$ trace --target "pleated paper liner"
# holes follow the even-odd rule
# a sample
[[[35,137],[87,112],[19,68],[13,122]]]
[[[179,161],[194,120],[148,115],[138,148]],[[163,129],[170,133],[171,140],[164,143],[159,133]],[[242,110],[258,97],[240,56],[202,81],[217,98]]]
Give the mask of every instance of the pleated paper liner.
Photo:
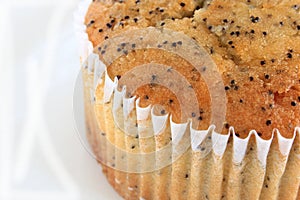
[[[118,91],[118,79],[111,80],[106,71],[106,67],[93,52],[93,46],[88,40],[83,22],[86,11],[90,2],[85,1],[75,16],[75,25],[79,40],[83,65],[83,73],[85,92],[85,102],[87,130],[87,136],[97,159],[101,164],[110,184],[126,199],[260,199],[296,199],[300,180],[300,147],[300,129],[296,128],[293,137],[289,139],[282,137],[278,130],[274,130],[273,137],[269,140],[262,140],[255,131],[250,132],[246,139],[241,139],[235,136],[233,128],[230,128],[230,132],[226,135],[216,133],[213,125],[207,130],[200,131],[192,129],[191,123],[179,124],[173,123],[169,115],[162,116],[155,114],[155,107],[140,108],[139,100],[134,97],[129,99],[125,97],[126,87],[122,91]]]
[[[279,131],[275,130],[272,138],[268,141],[261,139],[255,131],[251,132],[246,139],[241,139],[235,136],[233,128],[230,129],[231,134],[221,135],[215,132],[213,125],[209,130],[199,131],[192,129],[190,124],[175,124],[165,116],[154,115],[154,109],[150,107],[140,108],[134,97],[130,99],[125,98],[126,91],[117,91],[117,78],[113,82],[104,71],[103,82],[98,86],[96,99],[103,100],[103,102],[94,104],[97,115],[101,119],[100,126],[106,126],[100,132],[107,131],[105,135],[108,142],[124,150],[123,154],[107,144],[105,152],[108,159],[104,163],[116,169],[108,178],[122,195],[128,199],[140,198],[149,199],[166,199],[170,197],[174,199],[204,199],[208,196],[208,199],[277,199],[296,199],[299,183],[299,129],[295,130],[294,137],[290,139],[285,138],[280,135]],[[173,139],[172,146],[183,140],[192,146],[182,156],[173,161],[172,165],[160,169],[161,163],[169,159],[163,157],[174,153],[157,154],[149,159],[136,160],[126,153],[147,153],[157,151],[170,142],[170,135]],[[134,131],[138,122],[137,136],[141,136],[150,130],[154,132],[154,137],[144,139],[125,134],[126,131]],[[125,126],[125,132],[121,128],[115,126],[114,114]],[[103,152],[99,151],[97,157],[101,159]],[[150,172],[147,171],[157,167],[158,171]],[[96,143],[100,144],[102,140],[106,140],[101,138]],[[96,131],[93,135],[100,135]],[[120,172],[126,170],[130,173]],[[90,94],[86,97],[90,100]],[[208,153],[209,148],[213,150]]]
[[[240,139],[233,134],[233,138],[229,135],[219,135],[213,131],[213,127],[207,131],[195,131],[187,124],[175,124],[165,116],[156,116],[152,107],[140,108],[134,98],[128,99],[124,98],[125,92],[116,90],[117,80],[112,81],[101,67],[106,67],[99,62],[92,69],[101,73],[105,76],[97,85],[96,99],[103,99],[102,103],[93,103],[94,99],[93,92],[86,92],[87,105],[94,106],[87,115],[91,118],[87,122],[92,124],[93,128],[97,127],[96,123],[100,124],[102,131],[91,131],[91,144],[97,143],[93,147],[98,158],[105,163],[104,157],[108,158],[105,164],[120,170],[113,170],[107,175],[110,181],[125,198],[142,197],[146,199],[156,198],[163,199],[169,197],[185,197],[189,199],[211,197],[211,198],[238,199],[242,197],[247,199],[250,193],[253,199],[263,198],[266,194],[267,198],[279,196],[283,199],[295,199],[297,194],[299,182],[299,129],[296,130],[293,139],[283,138],[278,131],[274,131],[274,137],[268,141],[263,140],[254,132],[250,133],[248,138]],[[191,148],[181,157],[170,166],[151,173],[138,174],[121,172],[120,169],[136,172],[145,171],[156,162],[143,160],[139,163],[127,157],[126,153],[117,152],[111,147],[102,148],[104,139],[98,136],[107,137],[109,142],[129,152],[151,152],[160,148],[170,141],[170,135],[174,139],[173,144],[188,134],[194,141],[189,141],[187,136],[186,142],[191,142]],[[140,130],[139,135],[143,135],[150,130],[155,133],[155,137],[146,139],[138,138],[126,135],[120,128],[115,126],[114,114],[118,121],[124,121],[126,131],[133,130],[137,120]],[[86,91],[93,91],[95,83],[93,73],[88,68],[84,70],[89,79],[85,78]],[[207,142],[213,149],[213,153],[207,154],[204,148],[211,148],[198,145],[203,144],[203,140],[209,140],[210,137],[213,142]],[[159,165],[165,158],[158,158],[168,154],[160,154],[156,159]],[[97,119],[92,119],[94,108],[97,114]],[[177,130],[190,130],[182,136],[183,132]],[[130,117],[124,117],[130,113]]]

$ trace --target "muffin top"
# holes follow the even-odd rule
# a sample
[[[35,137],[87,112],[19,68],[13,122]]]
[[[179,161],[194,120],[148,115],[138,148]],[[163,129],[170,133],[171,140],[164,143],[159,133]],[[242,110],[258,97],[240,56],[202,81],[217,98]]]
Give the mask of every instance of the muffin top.
[[[204,48],[216,65],[223,81],[227,100],[226,116],[222,133],[227,134],[230,126],[234,127],[237,135],[243,138],[247,137],[250,130],[256,130],[263,139],[270,139],[273,129],[277,128],[284,137],[292,137],[296,126],[300,126],[300,74],[299,70],[300,60],[300,3],[296,0],[286,1],[250,0],[237,0],[233,1],[225,0],[199,1],[175,1],[125,0],[123,1],[95,1],[90,5],[85,22],[89,39],[95,47],[95,52],[100,54],[100,59],[105,52],[101,48],[97,48],[102,43],[126,31],[150,27],[172,30],[187,35],[199,45]],[[158,104],[163,106],[161,114],[168,112],[172,114],[173,121],[180,123],[191,117],[193,122],[197,122],[197,129],[206,129],[210,126],[211,110],[212,103],[209,94],[208,87],[200,74],[190,62],[175,54],[159,48],[153,49],[148,48],[127,51],[112,63],[108,64],[108,73],[111,78],[116,77],[120,79],[120,86],[127,85],[127,96],[138,96],[142,107]],[[121,77],[137,66],[149,63],[157,63],[171,67],[166,73],[173,70],[184,76],[195,92],[200,108],[190,112],[182,111],[178,97],[167,87],[153,83],[144,85],[135,90],[133,86],[122,81]],[[154,76],[150,69],[146,74],[155,79],[163,78]],[[189,107],[190,101],[186,99],[185,106]],[[172,45],[166,41],[161,45]]]

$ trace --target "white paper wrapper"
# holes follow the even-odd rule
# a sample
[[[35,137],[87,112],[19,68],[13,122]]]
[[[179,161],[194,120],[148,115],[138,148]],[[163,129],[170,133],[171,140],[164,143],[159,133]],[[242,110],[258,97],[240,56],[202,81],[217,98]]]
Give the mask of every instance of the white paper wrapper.
[[[296,169],[300,167],[299,141],[300,137],[300,128],[296,128],[292,138],[284,138],[278,130],[274,130],[272,138],[268,140],[261,139],[255,130],[251,131],[248,137],[243,139],[236,136],[232,126],[226,136],[215,132],[214,124],[207,130],[195,130],[190,122],[179,124],[174,123],[170,115],[155,115],[155,107],[151,106],[145,108],[139,107],[139,98],[126,98],[126,88],[118,92],[118,78],[111,79],[106,71],[106,67],[99,59],[98,55],[93,53],[93,47],[85,31],[84,20],[86,12],[91,1],[83,1],[79,6],[78,11],[75,15],[75,27],[80,47],[80,57],[83,64],[83,72],[85,76],[85,91],[90,94],[90,100],[86,99],[87,115],[97,115],[87,119],[96,121],[90,123],[90,126],[99,126],[99,128],[90,128],[91,133],[90,140],[97,158],[101,161],[109,181],[125,199],[143,199],[164,198],[180,196],[190,199],[258,199],[274,199],[278,197],[295,199],[298,191],[300,174]],[[165,143],[171,136],[173,140],[163,147]],[[136,156],[136,154],[150,154],[147,156]],[[96,88],[102,90],[102,92],[95,93]],[[98,120],[103,111],[102,119]],[[93,103],[96,97],[96,107]],[[94,108],[99,110],[95,114]]]

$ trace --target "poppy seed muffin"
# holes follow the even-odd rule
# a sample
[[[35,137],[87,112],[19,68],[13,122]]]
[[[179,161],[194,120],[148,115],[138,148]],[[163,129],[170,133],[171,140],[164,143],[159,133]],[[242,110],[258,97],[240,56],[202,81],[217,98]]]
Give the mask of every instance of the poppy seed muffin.
[[[190,119],[198,126],[194,129],[206,130],[210,127],[211,109],[212,104],[208,87],[200,74],[191,63],[174,53],[165,51],[161,47],[128,51],[115,47],[116,53],[123,50],[123,56],[119,57],[112,63],[105,63],[105,49],[101,48],[102,43],[130,30],[152,27],[184,33],[205,49],[215,64],[222,78],[226,95],[226,114],[221,133],[225,136],[233,126],[237,137],[245,139],[252,130],[256,130],[258,135],[265,140],[270,140],[273,136],[273,130],[277,128],[284,138],[293,138],[295,129],[300,126],[300,13],[300,4],[297,0],[287,1],[208,0],[154,1],[145,0],[97,1],[91,3],[85,18],[86,31],[96,53],[107,66],[107,74],[112,80],[117,77],[120,91],[126,85],[126,97],[139,97],[141,107],[158,104],[163,106],[159,114],[171,113],[174,123],[183,123]],[[256,156],[258,151],[254,137],[250,137],[246,155],[242,163],[238,167],[232,162],[234,148],[232,138],[229,139],[225,153],[221,159],[212,154],[203,158],[200,153],[189,150],[170,166],[154,172],[139,174],[122,172],[103,165],[104,172],[115,189],[126,199],[266,199],[296,199],[300,182],[297,178],[300,174],[299,147],[299,138],[298,134],[289,156],[281,156],[276,136],[270,148],[266,167],[261,167]],[[162,77],[149,73],[154,83],[144,85],[135,90],[133,85],[122,81],[122,77],[137,66],[151,62],[169,66],[184,77],[195,92],[200,107],[192,112],[180,109],[180,103],[176,95],[167,88],[154,82]],[[95,109],[97,120],[106,127],[106,136],[113,144],[130,152],[152,152],[172,139],[169,133],[154,139],[128,138],[115,128],[109,113],[111,107],[86,105],[87,113],[91,110]],[[100,151],[97,147],[98,136],[93,133],[91,120],[87,114],[87,123],[91,132],[89,139],[96,154]],[[100,83],[96,90],[96,102],[102,102],[104,85]],[[176,48],[181,45],[181,41],[174,43],[166,41],[159,45],[172,45]],[[187,99],[185,107],[193,107]],[[84,73],[84,79],[88,81],[89,75]],[[136,44],[123,44],[132,46]],[[215,170],[215,174],[210,171]]]

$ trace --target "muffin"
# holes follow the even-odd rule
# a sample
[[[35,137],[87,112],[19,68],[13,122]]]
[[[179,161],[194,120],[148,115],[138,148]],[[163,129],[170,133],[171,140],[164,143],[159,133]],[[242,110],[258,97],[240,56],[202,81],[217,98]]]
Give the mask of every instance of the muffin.
[[[93,48],[92,55],[84,64],[82,69],[85,86],[85,101],[87,136],[95,154],[109,182],[124,199],[297,199],[300,183],[299,135],[300,117],[300,74],[299,70],[300,56],[300,5],[298,1],[259,1],[225,0],[197,1],[193,0],[175,1],[92,1],[85,15],[85,27],[86,38]]]

